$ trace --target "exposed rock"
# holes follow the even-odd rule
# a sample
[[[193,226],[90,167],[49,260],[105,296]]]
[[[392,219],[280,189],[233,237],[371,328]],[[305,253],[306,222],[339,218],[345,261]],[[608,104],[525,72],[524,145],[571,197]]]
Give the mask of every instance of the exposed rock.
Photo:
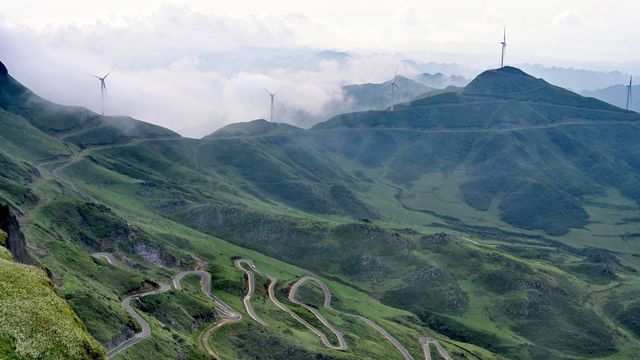
[[[524,297],[508,306],[508,314],[513,318],[529,318],[534,317],[545,312],[550,312],[551,301],[549,295],[535,290],[530,290]]]
[[[441,286],[451,281],[451,279],[447,273],[443,270],[437,267],[424,267],[426,268],[419,269],[406,276],[403,281],[408,284],[421,287],[428,287]]]
[[[445,233],[434,233],[436,234],[426,235],[421,238],[422,243],[425,248],[431,250],[435,250],[439,248],[449,242],[454,240],[453,236]]]
[[[181,263],[179,259],[157,247],[148,244],[143,242],[139,242],[134,245],[134,251],[145,260],[158,266],[171,267],[180,267]]]
[[[466,309],[468,305],[468,295],[462,290],[458,287],[453,287],[448,290],[447,295],[446,310],[450,312],[458,312]]]
[[[27,252],[25,238],[20,228],[20,225],[15,215],[12,214],[9,207],[4,205],[0,205],[0,227],[7,235],[5,247],[9,250],[16,261],[23,263],[29,263],[29,256]]]

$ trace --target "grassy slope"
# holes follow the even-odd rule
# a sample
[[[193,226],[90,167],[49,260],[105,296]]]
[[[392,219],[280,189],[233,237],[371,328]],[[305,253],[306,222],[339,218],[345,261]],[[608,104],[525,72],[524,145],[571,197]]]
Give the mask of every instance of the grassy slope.
[[[423,320],[435,327],[461,340],[472,341],[501,352],[523,357],[545,353],[549,354],[547,348],[556,348],[550,353],[558,355],[556,351],[583,356],[605,355],[611,353],[613,344],[619,343],[611,327],[606,325],[592,312],[581,314],[579,310],[588,298],[587,290],[592,286],[571,275],[565,275],[563,270],[551,264],[559,262],[580,262],[583,258],[567,253],[555,259],[526,259],[521,275],[513,279],[491,278],[492,274],[510,271],[507,264],[496,263],[492,256],[500,250],[485,251],[459,244],[457,251],[428,255],[431,251],[422,247],[419,237],[409,236],[411,246],[410,267],[403,263],[402,254],[393,257],[397,250],[393,244],[385,245],[384,237],[367,244],[358,238],[362,233],[355,228],[339,226],[338,231],[321,242],[311,231],[309,241],[314,240],[313,246],[320,247],[323,251],[308,251],[311,243],[305,240],[304,231],[318,226],[302,220],[300,233],[291,238],[288,232],[296,233],[296,225],[290,224],[279,236],[287,240],[286,247],[268,248],[270,241],[252,239],[243,243],[242,233],[232,226],[236,236],[228,239],[311,269],[344,279],[373,293],[383,295],[382,299],[396,306],[404,307],[422,315]],[[470,278],[472,281],[459,281],[456,286],[439,288],[433,284],[425,284],[430,291],[421,295],[405,293],[411,290],[402,278],[424,265],[447,269],[451,278],[460,279]],[[547,321],[539,308],[531,315],[526,308],[523,314],[512,309],[528,305],[532,297],[540,297],[555,309],[551,314],[561,322],[554,326],[557,331],[552,337],[541,338],[535,335],[541,332],[534,327]],[[377,267],[371,269],[372,274],[351,274],[344,272],[356,268],[364,249],[374,250],[376,245],[382,247],[373,254],[382,260],[382,274],[388,268],[393,271],[391,275],[383,275],[381,280],[376,278]],[[139,197],[131,180],[118,184],[94,186],[93,180],[84,185],[98,194],[109,188],[123,194],[121,200]],[[461,313],[447,309],[447,300],[452,291],[474,295]],[[238,223],[246,232],[254,232],[250,213],[235,212]],[[590,332],[600,328],[605,332],[595,336],[604,343],[593,343],[592,339],[575,337],[575,332]],[[91,164],[86,162],[68,170],[77,176],[90,173]],[[395,302],[394,294],[407,298],[422,299],[426,302],[405,304]],[[481,269],[488,277],[474,277],[467,274],[470,268]],[[551,343],[555,339],[562,339],[567,343],[576,342],[572,348],[563,348],[561,343]],[[204,212],[204,218],[219,218],[220,214]],[[344,268],[326,267],[330,264],[346,264]],[[180,221],[189,223],[189,210]],[[501,281],[503,288],[494,290],[495,283]],[[300,248],[296,248],[295,238],[303,241]],[[464,258],[479,258],[474,265]],[[216,228],[199,228],[216,234]],[[567,268],[580,276],[579,269]],[[544,244],[536,243],[533,252]],[[584,348],[586,343],[592,343],[593,348]],[[348,238],[351,244],[340,244]],[[532,340],[537,346],[526,346]],[[576,352],[576,349],[585,349],[586,353]],[[542,283],[542,291],[534,287]],[[321,253],[323,257],[309,256]],[[544,275],[550,271],[554,276]],[[320,231],[326,231],[323,224]]]
[[[0,294],[0,355],[26,359],[55,358],[76,359],[90,359],[105,358],[104,349],[87,333],[83,324],[64,301],[57,297],[47,276],[43,270],[30,266],[18,264],[4,259],[0,259]]]
[[[136,327],[119,306],[119,299],[146,280],[166,283],[175,271],[194,267],[190,254],[196,254],[208,261],[217,278],[216,292],[240,311],[243,281],[229,260],[233,255],[254,258],[260,268],[287,282],[309,270],[321,273],[336,295],[336,307],[367,315],[387,328],[419,357],[418,337],[425,334],[441,338],[453,350],[455,342],[427,329],[426,324],[457,340],[474,343],[517,358],[562,357],[595,357],[626,358],[639,350],[633,320],[637,306],[622,299],[638,290],[634,244],[616,239],[606,244],[597,241],[596,230],[616,237],[622,228],[637,232],[633,214],[635,147],[624,153],[624,136],[633,137],[635,126],[597,133],[604,138],[593,153],[607,156],[586,162],[571,158],[586,149],[579,139],[598,130],[586,126],[556,134],[546,130],[501,135],[429,135],[398,133],[393,131],[313,132],[294,138],[281,134],[250,139],[183,140],[148,142],[88,152],[88,160],[77,161],[62,173],[109,208],[90,205],[66,184],[55,180],[50,172],[55,164],[40,166],[42,179],[30,185],[41,201],[36,205],[24,201],[19,203],[32,224],[28,229],[32,250],[55,274],[60,291],[84,320],[92,334],[106,344]],[[484,182],[508,177],[514,168],[523,173],[526,189],[568,193],[578,198],[592,221],[565,235],[551,236],[539,230],[520,230],[501,217],[506,204],[523,204],[522,200],[505,199],[500,187],[488,205],[467,200],[462,192],[469,179],[496,172]],[[215,334],[213,345],[232,358],[252,353],[267,343],[295,344],[297,351],[341,357],[368,357],[372,348],[390,358],[398,355],[365,326],[347,318],[328,314],[331,320],[348,331],[351,352],[344,354],[327,353],[315,338],[267,303],[255,306],[276,331],[267,334],[251,322],[234,325]],[[149,301],[154,336],[122,354],[123,358],[142,358],[150,352],[167,359],[182,351],[200,351],[197,337],[203,326],[190,330],[170,317],[171,309],[188,308],[193,299],[181,293]],[[556,163],[569,174],[552,173],[569,184],[562,187],[530,168],[530,150],[542,142],[547,153],[534,154],[538,164]],[[108,250],[130,260],[114,267],[89,258],[89,251]],[[462,235],[435,248],[422,236],[443,229]],[[614,248],[618,252],[594,255],[582,247],[586,244]],[[594,173],[601,188],[593,189],[579,177]],[[490,353],[468,344],[457,343],[487,359]],[[538,107],[546,121],[555,119],[550,107]],[[363,215],[382,227],[352,223]],[[508,106],[499,111],[498,118],[523,109]],[[398,113],[374,115],[383,121],[394,120]],[[161,266],[153,265],[159,258],[149,257],[149,248],[160,254]],[[605,175],[625,166],[627,170],[609,179]],[[492,245],[488,247],[471,244],[467,238]],[[232,246],[219,237],[257,251]],[[469,153],[484,154],[485,159],[469,158]],[[409,311],[384,306],[377,299]],[[520,156],[505,160],[502,156],[513,153]],[[9,155],[14,159],[24,156],[15,151]],[[608,157],[621,159],[625,163],[607,161]],[[603,168],[592,168],[588,164],[604,164]],[[339,185],[349,192],[332,190]],[[272,257],[300,266],[286,265]],[[420,232],[395,229],[410,227]],[[529,211],[524,205],[514,211]]]

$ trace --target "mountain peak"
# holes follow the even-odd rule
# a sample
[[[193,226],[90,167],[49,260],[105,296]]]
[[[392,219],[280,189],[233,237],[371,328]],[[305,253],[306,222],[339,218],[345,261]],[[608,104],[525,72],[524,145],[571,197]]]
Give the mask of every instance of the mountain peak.
[[[541,79],[536,78],[515,67],[506,66],[502,68],[486,71],[477,76],[465,89],[464,93],[468,95],[494,95],[515,94],[524,92],[551,85]]]
[[[219,129],[213,133],[204,137],[205,139],[212,138],[237,137],[238,136],[256,136],[277,133],[283,133],[303,130],[295,126],[284,123],[270,122],[264,119],[258,119],[252,121],[229,124]]]

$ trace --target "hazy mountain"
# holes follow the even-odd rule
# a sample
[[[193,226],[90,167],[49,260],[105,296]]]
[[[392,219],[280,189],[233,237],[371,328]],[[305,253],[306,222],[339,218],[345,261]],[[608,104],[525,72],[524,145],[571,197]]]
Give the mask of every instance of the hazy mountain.
[[[626,108],[626,103],[628,91],[628,87],[624,85],[618,85],[592,91],[583,91],[582,95],[596,98],[622,108]],[[629,109],[640,113],[640,85],[634,85],[632,88],[632,96]]]
[[[210,358],[206,345],[228,358],[253,359],[267,354],[286,359],[338,359],[401,358],[397,348],[366,322],[344,312],[363,316],[386,330],[416,359],[424,357],[420,337],[436,339],[453,358],[514,359],[549,358],[631,358],[640,351],[640,331],[636,320],[640,313],[637,248],[640,193],[640,116],[595,99],[586,98],[510,67],[483,72],[466,86],[425,94],[425,85],[403,78],[400,88],[414,87],[424,95],[401,103],[391,111],[380,105],[389,83],[355,87],[354,91],[379,109],[339,115],[308,130],[262,120],[230,125],[203,139],[188,139],[130,118],[133,130],[119,128],[117,119],[97,115],[82,109],[46,104],[5,73],[0,80],[0,140],[0,200],[23,214],[28,249],[40,267],[49,269],[60,294],[98,342],[111,349],[141,329],[120,303],[125,296],[159,288],[183,270],[203,269],[214,277],[212,292],[241,314],[242,321],[223,324],[204,345],[200,336],[223,316],[211,299],[201,293],[198,277],[186,276],[183,287],[130,302],[151,324],[152,335],[120,353],[126,358]],[[319,310],[344,335],[348,348],[340,352],[325,346],[308,328],[268,299],[273,294],[289,309],[335,341],[335,336],[309,309],[286,300],[293,284],[302,275],[315,275],[331,290],[334,309]],[[240,257],[255,260],[253,308],[268,326],[253,320],[244,303],[249,277],[232,263]],[[321,309],[324,297],[317,286],[304,285],[299,294],[302,301]],[[97,251],[115,254],[114,265],[89,256]],[[12,336],[0,325],[0,344],[11,343]],[[10,313],[0,307],[0,319]],[[0,349],[12,355],[11,345]]]
[[[345,100],[351,111],[372,110],[382,110],[394,104],[409,100],[420,94],[430,90],[431,88],[418,82],[402,76],[397,76],[395,82],[397,85],[393,95],[391,89],[393,79],[382,83],[375,83],[351,85],[342,86]]]
[[[534,76],[543,78],[550,82],[569,89],[579,92],[587,90],[593,90],[600,89],[614,85],[628,83],[629,75],[618,71],[612,71],[608,72],[585,69],[579,69],[560,67],[549,67],[538,64],[523,64],[518,66],[524,71]]]
[[[417,75],[414,79],[419,82],[428,87],[436,89],[444,89],[450,86],[461,87],[465,86],[470,82],[462,76],[456,75],[447,75],[440,73],[431,74],[429,73],[424,73]]]

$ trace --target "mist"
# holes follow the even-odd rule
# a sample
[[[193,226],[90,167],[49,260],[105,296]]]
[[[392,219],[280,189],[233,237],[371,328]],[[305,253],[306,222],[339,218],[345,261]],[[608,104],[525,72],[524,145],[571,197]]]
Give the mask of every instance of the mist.
[[[418,69],[402,61],[401,57],[381,54],[355,55],[291,46],[287,40],[294,30],[292,21],[299,27],[304,18],[241,18],[223,17],[201,13],[187,7],[165,6],[147,16],[115,18],[89,25],[50,25],[41,27],[0,23],[0,53],[11,74],[41,96],[58,103],[85,106],[96,112],[100,111],[100,83],[88,74],[103,76],[115,66],[113,73],[106,80],[108,94],[105,103],[106,115],[127,115],[169,128],[185,136],[201,137],[227,124],[269,117],[269,98],[264,89],[277,92],[275,121],[306,127],[325,119],[327,104],[342,101],[341,85],[352,83],[379,82],[391,79],[397,67],[400,74],[415,75]]]
[[[406,37],[406,34],[426,34],[426,38],[441,37],[452,39],[452,34],[444,32],[447,27],[435,26],[432,18],[412,8],[402,8],[383,26],[377,27],[380,34],[376,37],[356,26],[331,24],[302,14],[280,14],[265,12],[256,15],[201,12],[187,5],[164,5],[150,12],[108,14],[86,21],[36,22],[18,21],[0,13],[0,57],[14,77],[41,96],[58,103],[84,106],[96,112],[100,111],[100,82],[86,74],[103,75],[116,67],[107,80],[108,95],[105,106],[107,115],[126,115],[163,126],[189,137],[202,137],[227,124],[269,117],[269,98],[265,91],[277,92],[274,120],[307,128],[347,108],[341,85],[389,81],[397,69],[399,75],[410,77],[422,72],[441,72],[471,78],[484,69],[499,65],[498,44],[480,42],[468,36],[476,34],[490,40],[489,31],[501,30],[507,19],[492,10],[481,15],[478,21],[450,25],[451,29],[462,28],[465,35],[458,41],[435,42]],[[595,83],[585,83],[584,74],[578,72],[572,77],[555,75],[541,67],[529,66],[534,75],[568,79],[563,85],[578,91],[617,84],[628,75],[620,73],[608,74]],[[551,19],[544,31],[581,27],[603,30],[605,25],[584,18],[580,13],[566,11]],[[327,36],[326,42],[346,45],[363,38],[399,43],[395,46],[347,47],[329,50],[319,40]],[[540,57],[524,55],[516,40],[508,50],[509,64],[545,62]],[[622,63],[598,64],[592,66],[608,71],[623,67]],[[521,36],[529,36],[524,23],[513,22]],[[555,61],[548,64],[571,66],[571,61]],[[639,72],[640,63],[633,63],[633,68],[624,70]],[[538,53],[539,48],[533,46],[530,51]]]

